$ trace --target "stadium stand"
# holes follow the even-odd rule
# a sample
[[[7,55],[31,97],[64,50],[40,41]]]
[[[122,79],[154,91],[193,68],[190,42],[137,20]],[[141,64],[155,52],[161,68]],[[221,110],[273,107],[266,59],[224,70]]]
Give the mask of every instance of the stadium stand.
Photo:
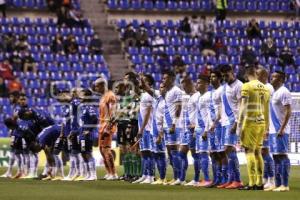
[[[150,11],[154,10],[159,11],[179,11],[177,10],[186,11],[199,11],[199,10],[203,11],[212,12],[214,8],[213,1],[209,0],[203,0],[201,1],[197,0],[183,1],[179,1],[167,0],[167,4],[165,0],[156,0],[154,4],[152,0],[139,1],[141,0],[108,0],[108,5],[109,9],[114,10],[143,10]],[[271,0],[228,0],[228,10],[235,12],[291,12],[290,4],[290,0],[277,0],[279,1]]]

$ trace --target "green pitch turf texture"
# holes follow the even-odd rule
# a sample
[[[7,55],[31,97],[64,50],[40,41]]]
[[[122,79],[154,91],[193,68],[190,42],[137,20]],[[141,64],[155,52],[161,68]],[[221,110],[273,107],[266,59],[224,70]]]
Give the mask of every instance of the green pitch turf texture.
[[[168,200],[198,200],[202,199],[209,200],[234,200],[238,199],[245,200],[263,200],[267,199],[276,200],[293,200],[300,199],[300,166],[291,168],[290,187],[291,191],[284,193],[267,192],[259,191],[249,191],[227,190],[213,189],[197,188],[181,186],[162,186],[146,185],[132,184],[121,181],[108,181],[100,180],[93,182],[73,182],[51,181],[23,180],[16,180],[0,178],[0,200],[57,200],[113,200]],[[241,169],[243,181],[246,181],[246,169],[243,165]],[[190,165],[187,178],[191,179],[193,175],[193,170]],[[102,167],[98,172],[98,177],[103,177],[104,173]],[[5,168],[0,168],[1,175],[5,172]],[[168,169],[168,175],[170,176],[172,170]],[[123,173],[121,167],[119,170],[119,174]]]

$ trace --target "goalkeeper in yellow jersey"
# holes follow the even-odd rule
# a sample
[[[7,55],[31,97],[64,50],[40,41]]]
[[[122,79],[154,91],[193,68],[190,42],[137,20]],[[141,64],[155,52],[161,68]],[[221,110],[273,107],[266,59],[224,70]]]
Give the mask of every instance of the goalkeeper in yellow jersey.
[[[241,190],[263,190],[263,170],[264,164],[263,159],[261,154],[261,150],[263,142],[264,135],[268,129],[269,125],[269,110],[270,92],[264,84],[257,80],[257,78],[255,66],[249,64],[246,68],[246,77],[249,82],[243,84],[241,92],[242,99],[240,105],[240,111],[239,116],[238,127],[240,131],[240,136],[241,144],[245,149],[246,156],[247,162],[247,168],[249,180],[249,185],[243,187]]]

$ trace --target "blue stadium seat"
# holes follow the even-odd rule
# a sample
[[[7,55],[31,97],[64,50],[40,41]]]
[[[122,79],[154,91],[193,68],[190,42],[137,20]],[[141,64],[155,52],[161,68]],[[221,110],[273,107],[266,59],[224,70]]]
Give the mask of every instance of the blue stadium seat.
[[[156,9],[160,10],[164,10],[166,7],[166,5],[164,1],[160,0],[158,0],[157,2],[156,0],[155,7]]]
[[[131,5],[132,8],[136,10],[138,10],[142,8],[142,5],[140,0],[132,0]]]
[[[120,8],[126,10],[130,8],[129,0],[120,0],[119,5]]]
[[[108,5],[109,9],[117,9],[118,7],[117,0],[108,0]]]
[[[177,2],[173,1],[168,1],[167,6],[168,9],[170,10],[174,10],[178,9],[178,7]]]
[[[179,1],[179,3],[178,8],[182,10],[187,10],[191,7],[189,7],[189,2],[187,1]]]
[[[146,10],[152,10],[153,8],[153,1],[149,0],[145,0],[143,3],[143,8]]]

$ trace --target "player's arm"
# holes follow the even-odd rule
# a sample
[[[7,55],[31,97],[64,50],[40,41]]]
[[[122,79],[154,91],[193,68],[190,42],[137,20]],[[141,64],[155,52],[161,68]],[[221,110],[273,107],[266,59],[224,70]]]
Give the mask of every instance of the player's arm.
[[[239,104],[239,112],[238,116],[237,125],[239,128],[242,134],[242,128],[243,124],[246,114],[247,106],[248,102],[249,92],[248,88],[245,84],[242,86],[241,95],[241,100]]]
[[[158,109],[157,109],[154,117],[156,117],[156,121],[155,119],[156,123],[158,132],[158,137],[156,143],[161,143],[161,141],[164,135],[163,126],[163,117],[164,119],[163,115],[164,117],[162,110]]]
[[[268,90],[266,93],[266,98],[265,98],[263,111],[264,111],[265,127],[265,137],[269,134],[270,118],[269,120],[270,104],[270,93]]]
[[[145,114],[143,122],[138,134],[138,137],[141,137],[145,129],[146,125],[147,125],[150,118],[151,113],[152,111],[152,107],[150,106],[148,106],[146,110],[146,114]]]
[[[287,105],[285,105],[284,108],[284,119],[279,131],[278,136],[282,136],[284,135],[284,131],[286,126],[287,125],[291,115],[291,105],[289,104]]]
[[[176,99],[175,117],[175,120],[173,122],[172,127],[170,131],[170,133],[175,132],[176,125],[179,123],[182,107],[182,92],[178,92]]]

